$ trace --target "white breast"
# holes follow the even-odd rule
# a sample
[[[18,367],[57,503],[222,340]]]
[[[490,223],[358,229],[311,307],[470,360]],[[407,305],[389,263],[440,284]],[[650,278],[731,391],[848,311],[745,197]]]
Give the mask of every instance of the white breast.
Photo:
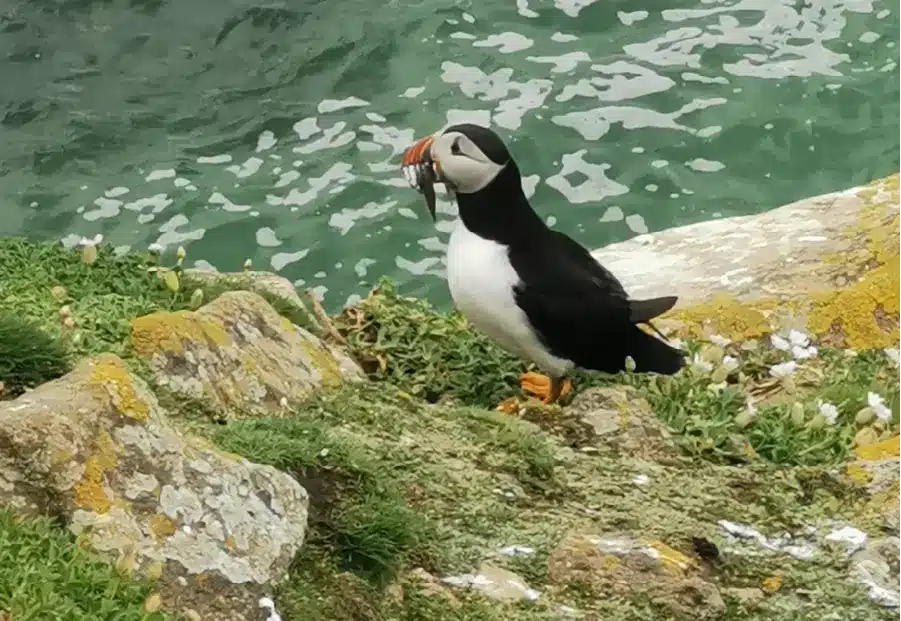
[[[525,314],[515,303],[513,288],[520,280],[509,260],[506,247],[493,241],[482,238],[468,230],[459,217],[450,238],[447,254],[447,275],[450,292],[456,306],[472,325],[509,352],[528,361],[535,362],[544,373],[560,377],[573,367],[573,362],[551,355],[540,342],[531,327]]]

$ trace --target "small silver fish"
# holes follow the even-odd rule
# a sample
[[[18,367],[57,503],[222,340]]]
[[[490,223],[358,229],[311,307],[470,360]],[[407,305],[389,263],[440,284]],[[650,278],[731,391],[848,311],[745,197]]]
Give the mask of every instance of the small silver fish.
[[[402,162],[402,172],[409,185],[415,189],[423,195],[431,217],[436,221],[436,196],[433,184],[440,182],[436,165],[431,156],[430,147],[434,137],[429,136],[414,143],[404,154]]]

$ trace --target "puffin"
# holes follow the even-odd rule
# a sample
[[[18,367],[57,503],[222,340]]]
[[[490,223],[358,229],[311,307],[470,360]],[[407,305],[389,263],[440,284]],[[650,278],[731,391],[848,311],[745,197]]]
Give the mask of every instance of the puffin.
[[[642,324],[664,337],[650,322],[676,305],[677,295],[647,299],[631,299],[618,279],[575,240],[560,231],[551,230],[533,209],[522,188],[520,169],[501,138],[492,129],[471,123],[455,124],[418,140],[403,153],[401,169],[409,184],[423,194],[431,217],[436,220],[434,183],[442,183],[458,205],[458,214],[446,249],[446,277],[453,303],[469,324],[507,352],[536,366],[541,373],[529,372],[519,377],[522,389],[549,405],[569,393],[573,385],[569,376],[575,368],[613,374],[626,369],[639,373],[674,374],[685,365],[684,353],[642,328]]]

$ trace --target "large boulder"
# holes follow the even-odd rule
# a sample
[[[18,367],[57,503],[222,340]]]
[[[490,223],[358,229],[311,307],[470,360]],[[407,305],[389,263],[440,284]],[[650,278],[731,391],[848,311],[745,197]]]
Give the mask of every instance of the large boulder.
[[[777,327],[796,327],[816,336],[819,342],[849,348],[896,347],[899,339],[899,174],[860,187],[805,199],[760,214],[712,220],[647,234],[594,251],[592,255],[619,277],[632,296],[639,298],[677,294],[680,301],[662,325],[696,336],[712,331],[737,341],[758,337]]]
[[[224,293],[197,311],[159,312],[133,319],[131,325],[131,340],[136,353],[149,362],[157,385],[175,393],[202,401],[208,409],[226,417],[275,414],[296,406],[318,388],[362,378],[362,371],[345,353],[322,342],[319,338],[280,315],[258,294],[247,291],[233,291]]]
[[[117,356],[106,354],[81,362],[72,372],[14,400],[0,402],[0,502],[22,513],[58,516],[85,544],[114,561],[122,573],[137,572],[154,580],[164,608],[171,610],[193,610],[205,619],[243,621],[257,618],[258,600],[282,579],[304,540],[307,521],[308,498],[304,489],[290,476],[279,471],[218,450],[198,439],[185,437],[173,428],[145,383],[131,373]]]

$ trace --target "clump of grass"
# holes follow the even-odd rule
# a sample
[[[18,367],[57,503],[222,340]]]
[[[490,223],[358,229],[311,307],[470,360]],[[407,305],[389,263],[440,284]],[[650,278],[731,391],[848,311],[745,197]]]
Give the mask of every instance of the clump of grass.
[[[324,422],[304,417],[286,419],[266,419],[233,423],[214,433],[214,440],[223,448],[243,455],[253,461],[271,465],[293,474],[311,495],[310,536],[308,544],[326,550],[340,560],[344,567],[358,572],[378,583],[384,582],[412,557],[427,555],[434,546],[434,530],[427,520],[406,505],[402,488],[397,484],[390,465],[374,457],[362,447]]]
[[[179,279],[174,292],[160,276],[166,269],[153,273],[153,269],[159,269],[159,258],[151,253],[117,253],[107,244],[96,245],[96,256],[87,264],[81,252],[64,247],[61,243],[33,243],[20,238],[2,238],[0,244],[0,312],[6,311],[35,322],[51,334],[62,334],[58,313],[62,304],[70,307],[73,324],[69,329],[72,354],[77,357],[111,352],[127,358],[131,357],[129,334],[131,319],[162,310],[176,311],[196,308],[195,290],[200,289],[202,302],[209,302],[225,291],[251,288],[248,283],[218,279],[205,283],[193,282],[190,278]],[[298,325],[314,331],[309,316],[276,295],[258,292],[281,314]],[[171,271],[182,274],[178,264]]]
[[[382,278],[375,292],[340,318],[337,325],[347,339],[352,352],[373,376],[397,383],[407,392],[431,402],[452,398],[461,404],[483,406],[498,402],[514,393],[515,382],[524,369],[523,363],[496,347],[485,337],[470,327],[459,313],[441,314],[425,300],[401,297],[391,281]]]
[[[141,611],[141,605],[150,592],[150,586],[119,577],[110,564],[96,560],[80,549],[73,538],[47,518],[23,518],[15,516],[11,511],[0,508],[0,618],[5,612],[11,621],[42,621],[53,619],[72,621],[164,621],[172,617],[162,612],[146,614]]]
[[[0,311],[0,381],[3,387],[0,391],[1,396],[16,397],[26,389],[35,387],[45,382],[58,378],[70,369],[68,348],[60,337],[43,331],[34,321],[8,312]]]

